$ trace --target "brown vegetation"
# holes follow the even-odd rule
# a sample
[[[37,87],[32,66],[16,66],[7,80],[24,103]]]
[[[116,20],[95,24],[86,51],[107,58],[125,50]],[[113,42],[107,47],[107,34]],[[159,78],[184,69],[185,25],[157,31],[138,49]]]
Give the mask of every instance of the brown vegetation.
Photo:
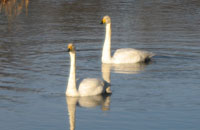
[[[10,19],[12,19],[14,17],[19,16],[17,15],[21,14],[22,11],[25,6],[26,14],[28,13],[28,8],[29,0],[0,0],[0,13],[4,12],[6,16]]]

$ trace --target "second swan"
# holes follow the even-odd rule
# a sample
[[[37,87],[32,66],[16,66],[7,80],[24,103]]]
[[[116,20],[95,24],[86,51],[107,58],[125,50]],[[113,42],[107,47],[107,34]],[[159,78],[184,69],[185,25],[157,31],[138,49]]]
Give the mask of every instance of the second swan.
[[[151,52],[143,51],[130,48],[125,48],[116,50],[113,56],[111,58],[111,18],[108,16],[104,16],[101,22],[101,24],[106,24],[106,30],[105,39],[103,47],[102,56],[102,63],[122,64],[131,63],[145,62],[149,61],[154,54]]]

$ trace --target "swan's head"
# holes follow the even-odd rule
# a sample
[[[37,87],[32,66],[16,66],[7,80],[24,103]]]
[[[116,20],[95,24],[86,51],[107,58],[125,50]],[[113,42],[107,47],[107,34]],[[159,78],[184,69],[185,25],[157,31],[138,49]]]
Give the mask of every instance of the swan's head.
[[[101,24],[107,24],[111,23],[111,18],[108,16],[104,16],[101,22]]]
[[[68,50],[66,51],[71,52],[75,52],[75,48],[74,44],[70,43],[68,45]]]

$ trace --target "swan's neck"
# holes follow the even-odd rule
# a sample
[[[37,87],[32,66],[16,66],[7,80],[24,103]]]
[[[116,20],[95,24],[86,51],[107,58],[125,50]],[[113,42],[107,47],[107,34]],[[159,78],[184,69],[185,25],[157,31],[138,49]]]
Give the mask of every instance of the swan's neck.
[[[106,30],[105,39],[103,47],[102,56],[102,62],[105,63],[110,63],[111,61],[111,23],[107,24],[106,25]]]
[[[70,58],[71,62],[70,67],[70,72],[68,80],[68,83],[66,91],[66,95],[69,96],[78,96],[78,92],[76,86],[76,53],[74,52],[70,52]]]

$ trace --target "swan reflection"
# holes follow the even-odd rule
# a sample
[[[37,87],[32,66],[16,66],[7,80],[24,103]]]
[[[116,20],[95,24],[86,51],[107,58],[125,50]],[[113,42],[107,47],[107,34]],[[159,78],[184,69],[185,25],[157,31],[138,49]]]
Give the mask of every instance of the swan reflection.
[[[145,68],[149,63],[136,63],[134,64],[102,64],[102,73],[106,73],[104,74],[107,75],[111,75],[107,73],[110,73],[111,69],[114,73],[131,74],[137,74],[144,70]],[[106,76],[105,76],[105,78],[109,78]]]
[[[108,111],[110,108],[110,95],[99,95],[97,96],[81,97],[66,97],[66,101],[68,110],[69,122],[70,126],[70,130],[75,130],[76,114],[76,106],[78,106],[88,108],[93,108],[99,106],[101,106],[101,109],[104,111]]]

